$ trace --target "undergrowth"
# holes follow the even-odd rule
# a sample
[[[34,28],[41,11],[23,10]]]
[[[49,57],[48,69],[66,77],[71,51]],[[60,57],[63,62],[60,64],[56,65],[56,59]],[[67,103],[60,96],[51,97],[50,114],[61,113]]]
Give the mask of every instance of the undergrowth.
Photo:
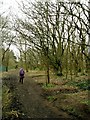
[[[86,90],[90,90],[90,84],[87,80],[83,80],[81,81],[69,81],[68,84],[69,85],[75,86],[79,88],[79,89]]]
[[[15,84],[16,77],[11,75],[12,76],[7,76],[2,79],[3,80],[2,93],[2,120],[8,120],[12,119],[13,120],[13,119],[24,118],[25,117],[21,109],[21,103],[20,105],[18,98],[19,100],[19,97],[15,91],[17,90],[15,90],[16,88],[16,84],[15,86],[16,82]]]

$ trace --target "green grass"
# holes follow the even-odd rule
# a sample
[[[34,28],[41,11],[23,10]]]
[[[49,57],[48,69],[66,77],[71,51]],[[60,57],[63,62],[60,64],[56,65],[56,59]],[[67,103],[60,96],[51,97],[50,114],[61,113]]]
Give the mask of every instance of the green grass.
[[[85,104],[90,106],[90,100],[89,99],[87,100],[81,101],[82,104]]]
[[[53,88],[57,85],[53,84],[49,83],[51,84],[46,84],[46,83],[41,86],[46,89],[51,88]]]
[[[68,84],[69,85],[75,86],[79,88],[79,89],[88,90],[90,89],[90,82],[89,84],[87,80],[82,80],[84,81],[69,81]]]
[[[56,99],[56,97],[54,96],[49,96],[48,95],[47,100],[52,101]]]
[[[5,110],[9,109],[9,107],[11,103],[11,93],[7,93],[9,92],[9,88],[7,86],[3,85],[2,98],[3,96],[2,103],[3,109]]]

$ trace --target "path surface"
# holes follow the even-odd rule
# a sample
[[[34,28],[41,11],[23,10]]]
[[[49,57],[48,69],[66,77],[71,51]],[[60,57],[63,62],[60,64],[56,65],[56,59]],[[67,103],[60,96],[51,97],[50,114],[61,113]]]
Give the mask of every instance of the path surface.
[[[44,94],[42,89],[36,82],[37,79],[38,81],[37,76],[36,78],[34,73],[34,75],[30,74],[31,75],[33,76],[28,76],[26,73],[24,80],[24,84],[20,83],[19,82],[19,78],[17,77],[18,71],[15,72],[14,70],[11,74],[11,72],[7,74],[10,76],[10,81],[11,81],[14,86],[15,84],[15,91],[17,94],[17,98],[18,96],[19,101],[21,104],[21,109],[24,114],[26,115],[23,115],[27,117],[25,118],[55,118],[64,119],[75,120],[72,115],[69,115],[65,112],[60,109],[59,110],[55,107],[53,107],[51,103],[44,98],[43,95]]]
[[[26,112],[29,119],[30,118],[71,118],[72,120],[72,117],[65,112],[61,111],[58,111],[57,108],[52,107],[49,102],[46,101],[42,96],[42,88],[38,85],[37,84],[32,77],[28,76],[30,77],[26,76],[24,80],[24,84],[18,83],[17,87],[17,91],[19,98],[19,99],[20,102],[23,106],[22,110]]]

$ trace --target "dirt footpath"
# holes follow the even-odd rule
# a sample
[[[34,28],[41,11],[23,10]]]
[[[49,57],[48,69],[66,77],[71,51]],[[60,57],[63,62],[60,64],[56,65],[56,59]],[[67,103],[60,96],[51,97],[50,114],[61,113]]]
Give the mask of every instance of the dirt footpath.
[[[42,93],[42,88],[38,85],[37,84],[32,77],[25,76],[24,80],[24,84],[19,83],[17,84],[17,88],[16,88],[19,98],[19,100],[22,105],[22,112],[23,110],[26,115],[27,113],[27,117],[30,118],[61,118],[72,119],[74,120],[74,118],[71,118],[73,117],[69,115],[65,112],[61,110],[62,111],[58,111],[57,108],[52,107],[50,103],[45,100],[42,96],[43,92]]]

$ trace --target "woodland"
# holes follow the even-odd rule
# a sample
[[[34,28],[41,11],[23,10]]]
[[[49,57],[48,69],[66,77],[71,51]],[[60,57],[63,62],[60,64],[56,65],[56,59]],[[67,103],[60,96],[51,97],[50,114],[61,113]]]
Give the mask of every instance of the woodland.
[[[28,82],[30,78],[34,81],[38,84],[36,85],[43,89],[43,93],[42,97],[45,99],[55,107],[58,108],[58,111],[63,111],[74,116],[78,119],[89,119],[90,109],[89,90],[90,92],[90,75],[89,77],[90,69],[90,0],[82,3],[81,1],[77,2],[70,2],[69,0],[66,2],[58,1],[52,2],[54,1],[39,1],[31,2],[28,0],[26,1],[22,1],[21,4],[17,3],[19,7],[20,13],[21,15],[17,14],[12,16],[9,12],[6,16],[4,11],[0,16],[0,36],[1,41],[0,48],[0,56],[1,54],[0,67],[1,71],[0,74],[0,78],[2,78],[2,96],[0,99],[0,101],[2,97],[2,112],[3,119],[7,118],[8,119],[14,119],[14,117],[18,118],[20,114],[18,114],[17,109],[9,108],[11,104],[8,100],[10,96],[18,96],[13,90],[16,84],[16,88],[21,89],[17,81],[19,80],[17,71],[22,67],[24,68],[27,79],[26,81]],[[14,47],[16,48],[19,54],[15,55]],[[24,85],[32,86],[31,85],[35,83],[29,83]],[[68,104],[68,107],[64,101],[65,99]],[[0,2],[0,9],[2,9],[2,5]],[[77,109],[80,104],[80,110]],[[72,100],[71,104],[70,95]],[[12,45],[13,49],[10,49]],[[15,82],[15,77],[17,79]],[[75,102],[75,98],[77,98],[76,100]],[[10,87],[14,86],[13,88]],[[1,82],[0,85],[1,87]],[[22,93],[17,93],[20,94]]]

